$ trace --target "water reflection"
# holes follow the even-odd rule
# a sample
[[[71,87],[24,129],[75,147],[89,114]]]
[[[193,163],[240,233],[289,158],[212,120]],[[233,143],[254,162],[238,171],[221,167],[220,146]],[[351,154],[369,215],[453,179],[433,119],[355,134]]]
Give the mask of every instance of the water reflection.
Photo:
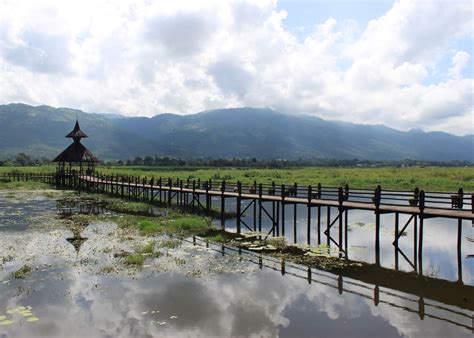
[[[421,267],[424,275],[451,280],[461,280],[464,284],[474,285],[474,266],[469,255],[473,255],[472,244],[474,237],[474,228],[470,221],[462,221],[461,226],[460,251],[458,255],[458,220],[439,218],[424,219],[423,249],[422,254],[423,263]],[[415,228],[412,221],[408,226],[399,240],[399,252],[392,243],[395,239],[395,214],[387,214],[380,216],[381,222],[380,245],[380,264],[384,267],[406,271],[415,271],[419,270],[417,246],[415,242]],[[348,237],[347,249],[349,259],[370,263],[376,263],[375,240],[375,217],[373,212],[360,210],[350,210],[348,217]],[[294,205],[286,205],[285,210],[285,235],[290,243],[306,244],[308,240],[307,233],[307,208],[299,204],[296,209],[296,242],[294,234]],[[310,245],[327,244],[327,238],[323,232],[326,228],[327,220],[327,208],[323,207],[319,210],[321,219],[319,241],[317,223],[317,208],[313,208],[310,235]],[[253,213],[253,207],[250,207],[243,219],[252,229],[256,225]],[[268,232],[272,226],[271,220],[264,214],[262,218],[262,232]],[[230,231],[236,231],[236,219],[227,219],[224,226]],[[226,205],[226,211],[235,211],[236,205],[235,200],[229,198]],[[410,216],[399,214],[399,230],[401,230]],[[264,206],[272,216],[272,202],[264,202]],[[331,229],[332,236],[336,237],[339,231],[337,223]],[[214,224],[220,227],[220,220],[215,220]],[[335,209],[332,209],[332,220],[335,216]],[[247,206],[243,203],[242,210]]]
[[[393,262],[393,229],[386,226],[386,247],[382,245],[382,264],[386,268],[364,265],[335,274],[296,265],[268,257],[245,253],[239,256],[234,249],[211,244],[206,251],[197,240],[195,246],[192,240],[178,249],[160,257],[157,266],[174,259],[177,255],[188,258],[191,263],[200,262],[202,274],[190,276],[187,265],[163,272],[152,265],[135,274],[135,279],[123,274],[100,274],[85,269],[77,263],[91,256],[100,261],[114,254],[104,252],[110,244],[100,240],[113,230],[111,225],[93,224],[72,236],[70,230],[60,230],[46,233],[31,229],[25,232],[25,240],[15,242],[25,246],[25,251],[39,253],[30,263],[41,267],[34,270],[24,279],[11,279],[6,271],[8,266],[1,267],[0,276],[0,316],[9,316],[7,309],[30,305],[40,321],[30,322],[18,317],[12,325],[0,327],[0,336],[42,336],[53,337],[76,336],[111,336],[115,337],[144,336],[280,336],[284,337],[307,336],[386,336],[393,337],[440,336],[472,336],[472,289],[465,281],[472,281],[472,267],[465,268],[464,283],[456,282],[457,270],[452,264],[452,235],[446,224],[433,222],[430,226],[425,264],[438,264],[445,269],[422,279],[414,274],[393,271],[387,268]],[[351,259],[371,261],[373,230],[354,226],[351,235]],[[65,238],[89,237],[77,255]],[[38,201],[44,210],[55,210],[55,203]],[[410,251],[411,238],[409,233],[402,241],[406,251]],[[370,217],[354,214],[354,222]],[[26,223],[25,218],[18,218],[12,225]],[[231,267],[233,271],[214,269],[217,266]],[[452,282],[439,280],[438,276],[449,276]],[[29,200],[28,205],[35,210],[35,202]],[[11,205],[0,197],[4,207]],[[3,242],[13,237],[2,237]],[[57,264],[48,267],[53,260]],[[0,223],[8,217],[0,218]]]
[[[313,284],[308,284],[305,280],[288,276],[292,269],[283,277],[280,273],[264,267],[262,271],[241,275],[217,274],[211,279],[190,278],[178,273],[162,273],[152,277],[130,280],[129,278],[80,275],[71,270],[66,271],[62,280],[55,278],[50,272],[40,277],[48,282],[33,285],[35,292],[25,292],[17,296],[12,293],[20,283],[14,281],[10,287],[0,286],[0,304],[1,308],[31,305],[40,319],[37,323],[25,323],[0,329],[8,336],[30,336],[39,335],[51,337],[70,336],[73,331],[75,336],[195,336],[336,336],[419,336],[470,336],[471,332],[464,327],[432,317],[419,318],[417,311],[406,311],[417,306],[409,297],[403,299],[389,293],[382,295],[376,307],[371,297],[363,297],[365,286],[352,285],[352,292],[347,289],[342,294],[328,283],[332,276],[315,276]],[[450,314],[468,328],[471,320],[468,314],[461,315]]]

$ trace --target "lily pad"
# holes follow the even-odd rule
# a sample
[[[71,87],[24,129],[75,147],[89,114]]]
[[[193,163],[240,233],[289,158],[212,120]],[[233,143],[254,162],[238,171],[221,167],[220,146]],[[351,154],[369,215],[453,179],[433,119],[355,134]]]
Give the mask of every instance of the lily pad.
[[[37,317],[29,317],[31,318],[27,318],[26,321],[29,322],[34,322],[39,320],[39,318]]]
[[[7,319],[7,320],[0,321],[0,325],[6,326],[10,325],[14,323],[14,321],[10,320]]]

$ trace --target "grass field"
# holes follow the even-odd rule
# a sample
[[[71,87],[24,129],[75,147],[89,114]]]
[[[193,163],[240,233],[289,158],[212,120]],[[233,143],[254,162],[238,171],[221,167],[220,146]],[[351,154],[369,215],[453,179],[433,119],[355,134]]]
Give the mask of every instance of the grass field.
[[[244,183],[256,182],[261,183],[293,184],[295,182],[302,185],[310,184],[314,186],[320,183],[324,186],[341,186],[347,184],[354,188],[374,188],[379,184],[386,189],[411,190],[415,187],[429,191],[456,191],[461,187],[467,192],[474,192],[474,167],[421,167],[399,168],[391,167],[369,168],[341,168],[319,167],[284,169],[220,168],[188,168],[148,167],[99,167],[98,171],[104,174],[114,174],[145,177],[152,177],[175,178],[197,180],[198,178],[202,180],[212,179],[216,181],[226,180],[230,182],[240,181]],[[40,167],[0,167],[0,176],[4,172],[55,172],[55,166],[44,166]]]

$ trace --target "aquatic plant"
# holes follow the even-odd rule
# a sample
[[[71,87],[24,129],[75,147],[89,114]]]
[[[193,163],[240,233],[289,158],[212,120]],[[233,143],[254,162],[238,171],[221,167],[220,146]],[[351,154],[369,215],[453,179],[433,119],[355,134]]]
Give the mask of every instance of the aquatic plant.
[[[182,241],[181,241],[177,239],[165,239],[160,241],[159,241],[158,245],[161,247],[169,248],[170,249],[174,249],[182,245]]]
[[[31,272],[31,267],[27,265],[23,265],[21,268],[12,273],[12,277],[13,277],[16,279],[20,279],[25,278],[26,275]]]
[[[131,254],[133,255],[129,255],[124,258],[124,262],[126,265],[130,265],[141,266],[144,264],[145,258],[142,254]]]

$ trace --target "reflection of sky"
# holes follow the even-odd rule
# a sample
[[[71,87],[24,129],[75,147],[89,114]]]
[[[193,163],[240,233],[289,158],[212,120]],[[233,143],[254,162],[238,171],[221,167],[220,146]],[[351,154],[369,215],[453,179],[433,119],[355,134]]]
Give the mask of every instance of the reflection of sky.
[[[427,318],[419,320],[417,314],[399,310],[382,303],[375,307],[372,301],[350,293],[338,294],[337,290],[317,283],[309,284],[304,280],[288,276],[281,276],[277,271],[265,270],[239,275],[222,273],[207,279],[187,277],[178,273],[161,273],[133,280],[127,277],[90,275],[71,270],[66,271],[62,280],[54,277],[53,273],[41,277],[47,282],[30,284],[36,292],[25,292],[15,296],[16,288],[21,282],[15,282],[9,287],[0,284],[0,305],[3,309],[7,306],[31,305],[35,314],[40,318],[39,322],[14,325],[0,329],[8,335],[15,336],[41,335],[50,337],[63,336],[110,336],[119,337],[138,336],[142,337],[155,336],[281,336],[285,337],[306,336],[378,336],[382,334],[389,337],[408,336],[462,336],[471,334],[468,330]],[[413,303],[397,300],[398,304],[413,307]],[[465,318],[465,325],[469,325],[469,320]],[[170,319],[171,315],[179,318]]]
[[[430,276],[454,281],[458,279],[457,256],[457,220],[438,218],[424,219],[423,250],[423,273]],[[375,264],[375,216],[373,212],[358,210],[350,210],[348,216],[349,227],[348,238],[348,244],[349,258]],[[391,214],[381,215],[380,251],[381,257],[381,265],[388,268],[395,268],[395,249],[393,245],[395,230],[395,216]],[[474,238],[473,228],[471,222],[463,221],[461,253],[463,272],[463,283],[474,285],[474,275],[473,258],[466,258],[474,253],[472,244],[467,238]],[[307,207],[298,204],[297,211],[297,244],[307,244]],[[407,235],[399,238],[399,247],[409,259],[413,261],[414,241],[413,221],[405,231]],[[294,240],[294,205],[286,205],[285,210],[285,234],[291,244]],[[317,238],[317,208],[312,208],[311,215],[311,245],[318,245]],[[326,228],[327,218],[327,207],[321,207],[321,243],[326,244],[326,237],[323,233]],[[253,207],[249,207],[243,220],[253,229]],[[411,266],[399,254],[399,269],[406,271],[412,271]],[[271,220],[265,214],[262,218],[262,231],[269,231],[271,227]],[[236,200],[228,198],[226,202],[226,210],[230,212],[235,211]],[[226,229],[236,231],[236,219],[228,219],[226,223]],[[338,221],[331,229],[331,236],[338,242]],[[409,216],[400,214],[399,225],[401,231]],[[331,222],[337,216],[337,209],[331,208]],[[272,209],[271,203],[262,203],[271,215]],[[215,224],[220,226],[220,221],[216,220]],[[243,232],[248,230],[242,225]],[[217,199],[213,205],[218,205]]]
[[[24,247],[26,252],[35,254],[35,261],[29,261],[34,266],[40,265],[24,280],[11,280],[5,285],[1,281],[8,279],[8,263],[0,271],[0,315],[4,315],[7,307],[31,305],[35,314],[41,320],[34,323],[20,322],[8,327],[0,327],[0,336],[45,336],[49,337],[80,336],[142,337],[163,336],[349,336],[441,336],[469,336],[470,330],[426,316],[423,321],[418,318],[416,297],[381,288],[379,306],[374,306],[373,285],[354,286],[349,278],[344,278],[344,290],[340,295],[337,288],[337,276],[323,272],[313,271],[313,284],[290,275],[298,272],[288,263],[286,276],[264,267],[262,271],[252,264],[245,261],[237,264],[251,265],[251,269],[241,269],[246,273],[219,272],[211,269],[218,265],[231,266],[233,256],[205,253],[213,259],[200,259],[189,244],[180,250],[192,261],[208,262],[201,269],[204,273],[197,278],[186,276],[186,267],[159,273],[147,267],[133,279],[122,274],[97,275],[78,262],[90,256],[100,260],[106,259],[104,242],[98,240],[114,229],[109,225],[92,225],[81,233],[88,238],[78,255],[64,239],[70,232],[59,229],[48,234],[33,230],[25,232],[24,240],[15,242]],[[456,278],[456,252],[449,254],[457,235],[450,232],[455,226],[449,227],[444,222],[429,222],[426,231],[424,266],[436,264],[452,267],[452,274],[448,268],[443,273]],[[350,235],[350,244],[358,248],[351,251],[351,258],[373,259],[373,229],[353,226]],[[390,245],[393,233],[388,216],[382,217],[382,263],[387,266],[393,263],[393,249]],[[426,312],[470,326],[472,318],[458,315],[426,305]],[[351,215],[350,224],[361,221],[373,222],[373,214],[356,212]],[[12,239],[15,234],[7,231],[2,233],[2,243]],[[412,238],[410,234],[401,238],[410,250]],[[304,241],[306,227],[301,225],[297,236]],[[464,268],[465,277],[472,278],[472,269]],[[292,218],[291,213],[292,207],[288,207],[288,219]],[[385,291],[401,295],[404,299],[389,294]],[[463,313],[467,311],[445,306]],[[471,224],[463,224],[467,231]],[[301,224],[306,225],[306,220],[300,219]],[[158,260],[172,259],[164,256]],[[51,261],[53,266],[45,269]],[[386,303],[395,303],[397,308]],[[407,307],[411,312],[398,307]],[[432,305],[437,303],[427,300]]]

